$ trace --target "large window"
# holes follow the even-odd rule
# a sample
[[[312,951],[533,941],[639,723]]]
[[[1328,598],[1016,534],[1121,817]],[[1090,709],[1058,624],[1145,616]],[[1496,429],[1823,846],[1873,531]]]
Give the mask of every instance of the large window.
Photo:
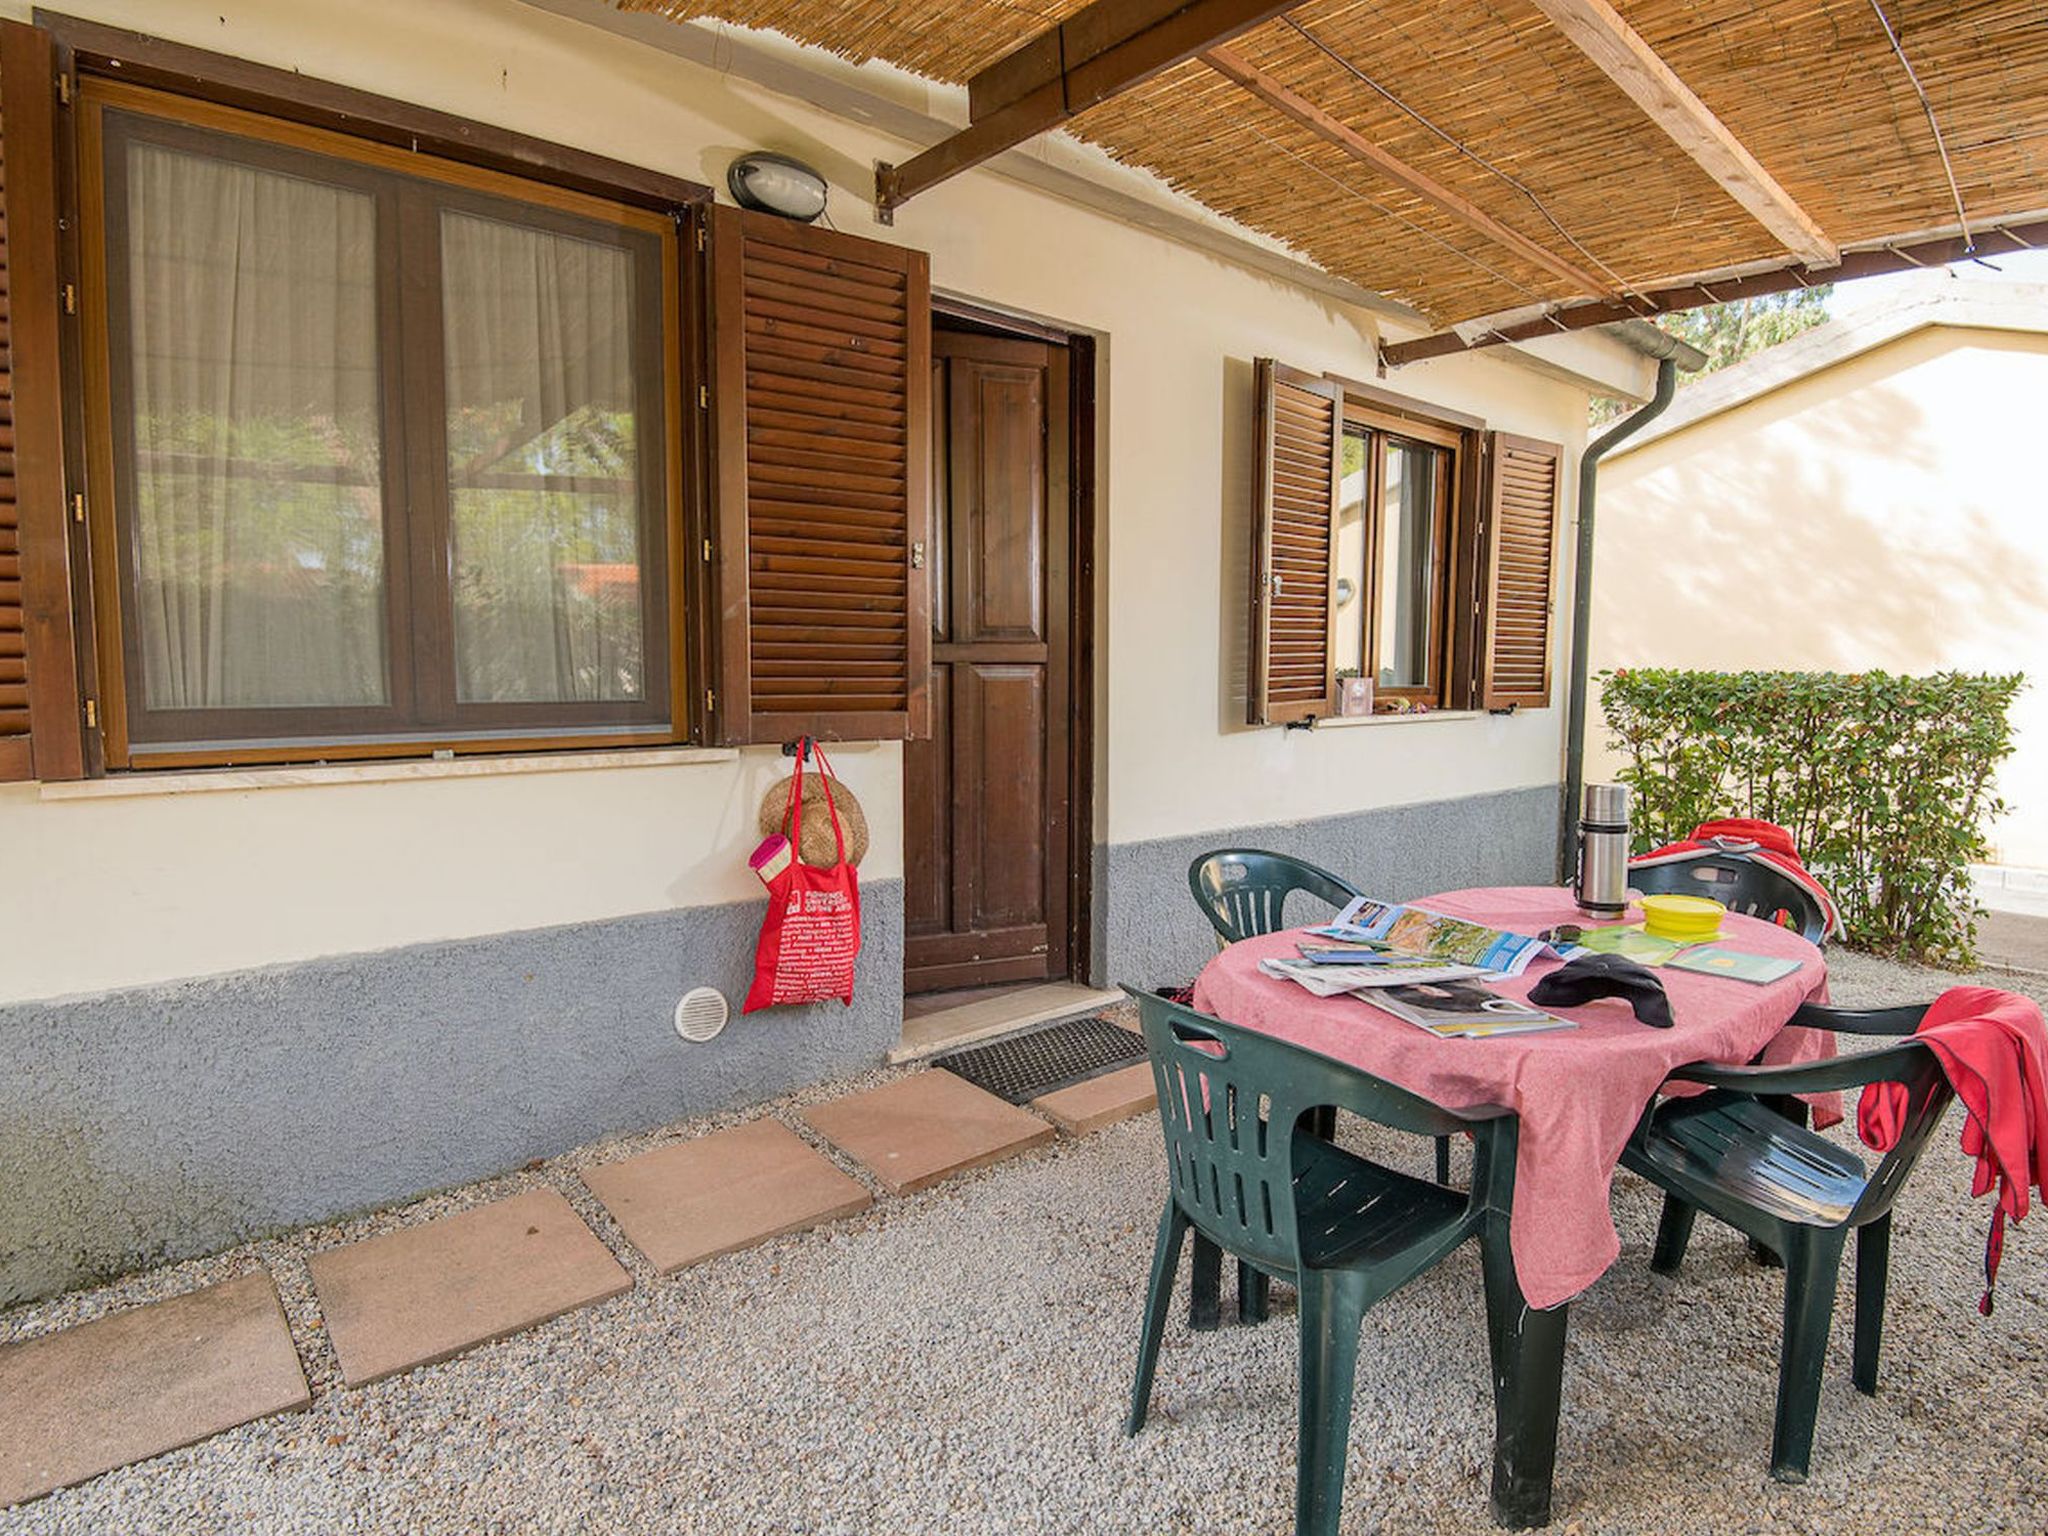
[[[1406,703],[1443,705],[1447,656],[1446,613],[1450,563],[1449,534],[1459,462],[1460,434],[1351,405],[1345,412],[1335,542],[1334,648],[1337,666],[1373,679],[1376,705],[1397,708]]]
[[[321,755],[388,744],[668,736],[675,718],[675,586],[669,535],[677,486],[675,256],[673,225],[654,213],[127,86],[94,83],[86,99],[84,208],[93,383],[89,403],[111,762],[167,756]]]

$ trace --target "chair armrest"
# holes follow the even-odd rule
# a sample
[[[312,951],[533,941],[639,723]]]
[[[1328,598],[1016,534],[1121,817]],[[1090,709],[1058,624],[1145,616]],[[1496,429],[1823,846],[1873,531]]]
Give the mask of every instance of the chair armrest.
[[[1914,1034],[1931,1004],[1924,1003],[1871,1009],[1849,1009],[1814,1003],[1807,1003],[1799,1006],[1789,1021],[1790,1025],[1854,1034],[1876,1036],[1900,1036]]]
[[[1875,1082],[1900,1080],[1928,1049],[1924,1044],[1908,1040],[1895,1045],[1823,1060],[1786,1066],[1727,1066],[1711,1063],[1695,1063],[1673,1070],[1666,1082],[1682,1082],[1731,1091],[1754,1097],[1818,1093],[1865,1086]]]

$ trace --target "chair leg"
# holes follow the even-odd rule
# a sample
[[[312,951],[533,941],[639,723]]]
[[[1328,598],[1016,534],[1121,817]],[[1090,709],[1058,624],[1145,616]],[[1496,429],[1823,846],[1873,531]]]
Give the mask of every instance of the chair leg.
[[[1887,1291],[1891,1220],[1889,1213],[1858,1231],[1857,1240],[1853,1370],[1853,1385],[1866,1395],[1875,1394]]]
[[[1436,1180],[1440,1185],[1449,1185],[1451,1180],[1451,1145],[1450,1136],[1441,1135],[1435,1138]]]
[[[1157,1358],[1168,1312],[1182,1244],[1189,1223],[1175,1201],[1170,1196],[1160,1221],[1141,1332],[1138,1361],[1126,1434],[1135,1436],[1145,1423],[1156,1372]]]
[[[1300,1277],[1300,1359],[1296,1536],[1335,1536],[1339,1522],[1361,1325],[1366,1301],[1365,1279],[1357,1272],[1304,1270]]]
[[[1265,1273],[1246,1261],[1240,1260],[1238,1264],[1238,1320],[1241,1325],[1256,1325],[1266,1321],[1269,1314],[1270,1279]]]
[[[1803,1483],[1807,1480],[1844,1237],[1842,1231],[1806,1231],[1799,1234],[1787,1249],[1783,1339],[1771,1459],[1771,1476],[1784,1483]]]
[[[1529,1307],[1515,1274],[1506,1215],[1495,1218],[1482,1234],[1482,1257],[1496,1417],[1496,1441],[1491,1497],[1492,1516],[1498,1524],[1513,1530],[1549,1524],[1568,1316],[1565,1304],[1542,1312]]]
[[[1662,1210],[1650,1267],[1655,1273],[1674,1274],[1679,1269],[1688,1246],[1697,1209],[1667,1192]]]
[[[1211,1331],[1220,1327],[1221,1250],[1198,1232],[1194,1235],[1192,1247],[1189,1325],[1193,1331]]]

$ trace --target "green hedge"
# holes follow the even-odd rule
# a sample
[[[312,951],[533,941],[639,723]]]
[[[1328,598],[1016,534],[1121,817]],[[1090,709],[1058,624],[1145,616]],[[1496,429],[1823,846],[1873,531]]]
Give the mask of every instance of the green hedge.
[[[1959,674],[1909,677],[1881,673],[1701,672],[1644,668],[1601,673],[1602,703],[1612,748],[1627,759],[1619,777],[1633,788],[1632,824],[1639,850],[1683,838],[1700,822],[1727,815],[1760,817],[1790,829],[1805,861],[1835,894],[1853,947],[1960,968],[1975,961],[1976,906],[1967,867],[1987,852],[1983,827],[2004,809],[1992,785],[1995,768],[2013,750],[2008,711],[2024,677]]]

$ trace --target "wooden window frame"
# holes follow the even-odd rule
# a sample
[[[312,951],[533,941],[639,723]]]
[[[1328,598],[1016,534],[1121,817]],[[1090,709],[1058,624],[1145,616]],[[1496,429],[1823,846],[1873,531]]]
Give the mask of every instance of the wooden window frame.
[[[84,483],[90,516],[92,619],[78,618],[80,657],[103,706],[88,768],[166,767],[668,744],[703,740],[710,705],[697,681],[708,672],[707,583],[702,563],[687,558],[703,539],[707,514],[702,425],[683,403],[707,381],[700,229],[710,190],[596,156],[241,61],[63,17],[50,21],[60,81],[79,76],[77,121],[68,124],[68,211],[98,220],[101,161],[95,126],[109,102],[131,111],[141,103],[171,117],[372,167],[391,175],[440,185],[449,201],[509,199],[530,224],[544,211],[633,229],[660,242],[661,347],[646,373],[657,376],[663,400],[659,453],[661,554],[650,547],[647,569],[655,578],[642,609],[650,660],[649,719],[542,724],[532,717],[564,706],[517,704],[487,720],[475,705],[459,724],[376,735],[314,734],[285,740],[161,744],[130,742],[118,575],[130,563],[116,526],[111,434],[104,430],[70,432],[73,484]],[[66,393],[97,411],[96,429],[109,425],[105,241],[84,234],[73,216],[67,262],[80,279],[85,334],[71,375],[85,386]],[[387,482],[406,476],[387,443]],[[395,546],[387,546],[388,571],[399,565]],[[394,649],[388,659],[395,676],[403,657]],[[386,602],[397,613],[402,598],[392,590]]]
[[[1374,712],[1396,712],[1400,706],[1420,704],[1435,710],[1452,706],[1459,648],[1452,618],[1460,579],[1460,520],[1476,455],[1478,423],[1460,413],[1441,411],[1351,382],[1338,380],[1344,390],[1342,434],[1363,436],[1366,441],[1364,511],[1366,529],[1361,618],[1361,672],[1373,680]],[[1410,443],[1437,450],[1437,497],[1432,524],[1432,578],[1430,592],[1428,679],[1423,685],[1383,686],[1378,680],[1380,667],[1377,607],[1385,542],[1385,447],[1390,443]]]

